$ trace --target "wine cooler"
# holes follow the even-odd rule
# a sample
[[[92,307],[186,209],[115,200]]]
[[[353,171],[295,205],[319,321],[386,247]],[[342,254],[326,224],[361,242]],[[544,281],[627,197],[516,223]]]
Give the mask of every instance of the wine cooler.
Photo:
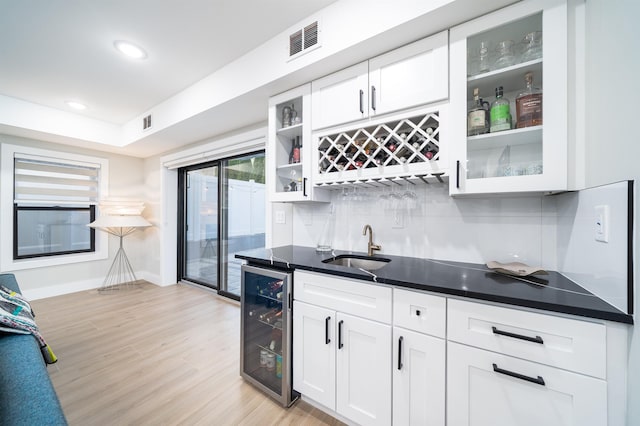
[[[292,277],[291,273],[245,265],[242,268],[241,287],[241,376],[279,402],[284,406],[288,406],[298,397],[292,390],[291,340],[292,336],[292,304],[291,291]]]

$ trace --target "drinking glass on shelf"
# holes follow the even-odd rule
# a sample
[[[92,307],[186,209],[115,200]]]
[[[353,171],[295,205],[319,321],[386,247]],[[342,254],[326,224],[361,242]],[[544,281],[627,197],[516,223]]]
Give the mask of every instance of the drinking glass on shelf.
[[[513,41],[509,40],[505,40],[498,43],[497,49],[497,58],[492,69],[496,70],[515,65],[516,59],[514,53],[514,45]]]
[[[542,31],[534,31],[525,35],[522,43],[524,50],[521,57],[521,62],[525,62],[541,58],[542,56]]]
[[[490,71],[491,67],[491,54],[490,43],[482,40],[477,47],[470,47],[467,51],[467,58],[468,62],[467,71],[468,76],[476,75]]]
[[[490,71],[490,46],[489,42],[484,41],[480,42],[478,57],[478,69],[479,73],[482,73]]]

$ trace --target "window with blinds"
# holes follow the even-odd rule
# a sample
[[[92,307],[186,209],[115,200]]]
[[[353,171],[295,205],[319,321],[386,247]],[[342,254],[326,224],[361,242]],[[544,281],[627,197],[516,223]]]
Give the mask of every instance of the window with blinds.
[[[65,205],[76,204],[93,205],[97,204],[98,198],[99,175],[100,169],[98,165],[92,165],[68,164],[31,158],[25,158],[15,157],[14,162],[14,199],[16,204],[46,204]]]
[[[14,162],[14,259],[21,259],[48,256],[63,255],[95,251],[95,231],[87,226],[95,219],[95,206],[98,202],[99,190],[100,166],[95,164],[63,161],[15,154]]]

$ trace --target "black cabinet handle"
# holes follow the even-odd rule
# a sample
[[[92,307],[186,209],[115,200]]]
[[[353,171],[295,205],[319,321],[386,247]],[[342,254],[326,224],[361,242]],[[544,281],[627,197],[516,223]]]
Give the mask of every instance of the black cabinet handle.
[[[539,376],[535,378],[499,368],[494,362],[493,364],[493,371],[497,373],[502,374],[522,380],[537,384],[545,387],[545,382],[543,378]]]
[[[373,110],[376,111],[376,90],[375,86],[371,86],[371,105]]]
[[[360,90],[359,93],[359,107],[360,111],[363,115],[364,112],[363,105],[363,97],[364,93],[363,90]]]
[[[303,196],[307,197],[307,190],[306,192],[307,184],[307,178],[304,178],[303,181]]]
[[[343,320],[340,320],[338,324],[338,349],[340,349],[344,346],[342,342],[342,328]]]
[[[456,188],[460,189],[460,162],[458,159],[456,162]]]
[[[420,316],[421,315],[421,311],[420,310],[416,310],[416,316]]]
[[[331,317],[329,316],[327,316],[325,320],[325,344],[329,344],[331,341],[329,337],[329,322]]]
[[[495,326],[492,326],[492,330],[494,334],[501,335],[509,337],[527,341],[542,344],[544,343],[542,338],[539,336],[532,337],[513,333],[508,332],[497,329]]]
[[[402,350],[403,340],[403,336],[401,336],[399,337],[398,346],[398,370],[401,370],[403,366],[402,359]]]

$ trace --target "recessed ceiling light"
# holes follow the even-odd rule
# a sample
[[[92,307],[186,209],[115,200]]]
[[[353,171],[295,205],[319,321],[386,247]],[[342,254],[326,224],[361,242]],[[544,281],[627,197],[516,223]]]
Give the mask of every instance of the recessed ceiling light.
[[[75,101],[66,101],[65,103],[71,108],[78,110],[83,110],[87,109],[87,106],[79,102]]]
[[[142,48],[131,43],[126,41],[119,40],[114,42],[114,46],[118,51],[127,56],[131,58],[138,59],[144,59],[147,57],[147,53]]]

